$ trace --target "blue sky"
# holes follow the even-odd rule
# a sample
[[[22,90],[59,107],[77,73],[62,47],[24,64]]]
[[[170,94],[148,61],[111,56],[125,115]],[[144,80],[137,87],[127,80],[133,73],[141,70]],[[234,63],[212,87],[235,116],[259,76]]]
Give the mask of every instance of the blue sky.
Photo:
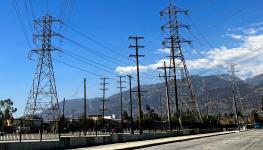
[[[146,47],[139,52],[147,56],[144,58],[140,59],[142,66],[146,68],[142,74],[142,83],[147,84],[159,82],[158,73],[154,67],[164,59],[167,54],[163,51],[157,51],[162,48],[161,42],[164,37],[159,28],[165,21],[160,19],[159,12],[163,9],[168,6],[170,0],[69,0],[72,6],[62,9],[67,0],[32,0],[32,8],[30,7],[27,14],[26,4],[28,4],[29,0],[17,1],[23,24],[32,47],[35,47],[32,42],[32,26],[33,14],[37,19],[48,12],[55,17],[63,20],[66,24],[92,38],[94,41],[88,39],[73,31],[70,27],[64,26],[61,34],[66,37],[96,51],[99,55],[95,55],[75,45],[65,39],[59,46],[66,51],[72,52],[86,58],[87,59],[108,67],[108,71],[83,63],[72,58],[67,55],[54,52],[53,56],[55,59],[100,75],[116,79],[116,76],[120,73],[134,73],[132,68],[135,64],[132,58],[127,57],[129,54],[133,54],[134,50],[127,48],[132,43],[128,40],[128,36],[135,35],[141,35],[146,38],[140,43]],[[260,41],[263,41],[262,31],[263,21],[262,17],[263,9],[263,1],[257,0],[189,0],[188,1],[178,0],[177,5],[181,8],[190,10],[189,16],[180,16],[180,21],[191,25],[191,31],[182,31],[184,37],[193,41],[193,47],[184,46],[184,52],[189,66],[190,74],[197,74],[202,75],[227,73],[224,62],[234,62],[237,57],[242,64],[237,67],[240,71],[240,77],[245,78],[259,74],[263,72],[260,59],[256,55],[260,55]],[[22,32],[18,17],[12,4],[12,0],[2,0],[0,3],[0,16],[1,20],[0,37],[1,42],[0,47],[1,52],[0,59],[0,99],[11,98],[18,109],[16,116],[22,116],[31,85],[36,65],[36,61],[28,59],[28,53],[31,49],[27,42],[26,37]],[[54,62],[54,68],[57,85],[59,100],[78,98],[82,97],[82,82],[84,77],[87,77],[88,98],[101,96],[99,76],[95,76],[86,72],[80,71],[56,62]],[[108,96],[117,92],[116,80],[110,79]],[[244,59],[247,54],[254,61],[249,63]],[[112,61],[104,60],[100,55],[110,57]],[[116,71],[116,67],[122,67],[120,72]],[[254,66],[248,70],[243,69]],[[97,40],[100,44],[93,42]],[[253,50],[253,54],[248,53]],[[116,63],[111,62],[118,60]],[[64,11],[64,15],[60,14]]]

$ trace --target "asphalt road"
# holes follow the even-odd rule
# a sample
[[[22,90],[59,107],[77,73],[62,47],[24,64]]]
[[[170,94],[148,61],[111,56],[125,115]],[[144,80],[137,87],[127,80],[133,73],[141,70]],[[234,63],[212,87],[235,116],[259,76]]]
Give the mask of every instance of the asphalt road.
[[[178,142],[167,144],[150,147],[140,149],[143,150],[193,150],[263,150],[263,130],[261,129],[259,130],[252,130],[238,133],[234,134],[230,134],[217,136],[198,139],[180,142]]]

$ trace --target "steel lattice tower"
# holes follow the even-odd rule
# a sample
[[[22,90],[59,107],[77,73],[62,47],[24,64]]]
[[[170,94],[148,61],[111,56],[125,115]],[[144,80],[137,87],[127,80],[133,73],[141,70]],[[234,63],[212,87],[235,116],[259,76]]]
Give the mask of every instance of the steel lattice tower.
[[[39,46],[30,52],[38,55],[38,62],[32,85],[26,106],[24,114],[26,118],[31,119],[44,117],[42,112],[45,112],[45,119],[50,120],[56,120],[59,116],[59,109],[57,93],[52,60],[52,51],[62,51],[52,46],[53,37],[58,37],[63,38],[59,34],[52,31],[53,23],[63,23],[59,20],[54,18],[48,14],[47,14],[34,21],[34,26],[37,33],[33,35],[34,39],[34,43]]]
[[[236,70],[235,69],[236,64],[230,64],[230,68],[232,80],[232,84],[233,100],[233,109],[236,115],[236,119],[238,128],[240,128],[240,121],[238,117],[238,103],[241,108],[241,112],[244,116],[244,122],[245,126],[247,123],[247,113],[244,108],[243,105],[243,101],[242,103],[243,98],[241,97],[237,82]]]
[[[243,105],[242,98],[240,94],[239,88],[237,83],[237,79],[235,67],[237,65],[233,64],[230,64],[230,68],[232,80],[232,87],[235,92],[235,98],[239,101],[242,113],[244,114],[245,112]]]
[[[162,43],[164,48],[166,48],[170,49],[170,66],[174,68],[170,71],[172,76],[174,76],[173,81],[174,79],[174,93],[176,108],[176,114],[179,119],[179,122],[181,126],[179,112],[180,112],[179,107],[179,98],[181,101],[181,103],[185,103],[187,110],[191,112],[191,113],[196,119],[197,120],[202,122],[202,120],[195,94],[187,67],[183,53],[181,44],[184,43],[190,44],[192,43],[188,40],[184,39],[180,34],[180,29],[182,28],[189,29],[189,25],[186,25],[180,22],[179,23],[178,16],[179,14],[183,14],[188,15],[188,11],[186,10],[182,10],[179,8],[175,6],[175,2],[171,1],[170,5],[160,13],[161,17],[166,17],[167,22],[162,26],[161,25],[161,30],[166,32],[167,34],[168,32],[169,37],[165,38],[163,42]],[[180,85],[182,92],[177,92],[178,89],[176,73],[178,69],[181,73],[181,80]]]

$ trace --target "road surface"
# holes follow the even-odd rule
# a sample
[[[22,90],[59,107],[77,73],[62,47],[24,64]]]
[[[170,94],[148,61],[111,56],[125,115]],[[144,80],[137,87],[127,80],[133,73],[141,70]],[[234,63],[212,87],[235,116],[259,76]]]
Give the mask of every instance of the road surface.
[[[259,130],[252,130],[238,133],[234,134],[231,134],[216,136],[204,138],[192,140],[161,145],[144,148],[140,149],[143,150],[263,150],[263,130],[261,129]]]

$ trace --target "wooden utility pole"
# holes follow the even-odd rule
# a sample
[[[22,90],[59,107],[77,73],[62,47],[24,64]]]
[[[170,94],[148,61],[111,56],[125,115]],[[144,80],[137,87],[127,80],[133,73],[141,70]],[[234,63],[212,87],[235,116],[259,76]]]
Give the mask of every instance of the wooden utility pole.
[[[63,114],[62,115],[64,119],[65,113],[65,99],[64,97],[63,102],[62,112]]]
[[[208,92],[207,94],[206,103],[206,112],[207,116],[211,114],[209,112],[209,108],[210,102]]]
[[[174,38],[171,34],[170,41],[171,39],[171,56],[169,56],[173,58],[169,60],[172,60],[173,73],[174,85],[175,98],[176,108],[176,118],[179,125],[179,129],[178,127],[179,130],[182,129],[182,123],[181,118],[179,114],[180,110],[179,109],[179,104],[178,100],[179,101],[177,88],[177,84],[176,69],[175,58],[176,56],[175,55]]]
[[[65,119],[65,99],[64,97],[63,101],[62,114],[63,112],[62,117],[62,126],[64,129]]]
[[[131,134],[134,134],[133,123],[133,107],[132,109],[133,105],[132,96],[132,92],[131,79],[134,78],[130,75],[126,75],[129,77],[129,87],[130,101],[130,124]]]
[[[86,78],[84,78],[84,126],[85,124],[84,131],[84,135],[86,136],[87,121],[86,118],[87,120],[87,106],[85,105],[87,105],[86,90]]]
[[[218,118],[220,121],[221,113],[221,109],[220,111],[221,107],[220,96],[218,92],[217,93],[217,108]]]
[[[144,46],[139,46],[138,44],[138,40],[140,39],[144,39],[144,37],[136,36],[133,36],[129,37],[129,40],[135,40],[135,45],[130,45],[129,48],[135,48],[136,52],[136,54],[134,55],[130,55],[130,57],[134,57],[136,58],[137,74],[137,85],[138,99],[138,103],[139,119],[139,134],[141,135],[143,132],[142,122],[141,122],[143,114],[142,115],[141,100],[141,94],[140,83],[140,79],[139,62],[139,57],[144,57],[144,55],[139,55],[139,48],[144,48]]]
[[[75,111],[77,110],[73,109],[71,110],[72,112],[72,122],[75,118]]]
[[[162,111],[162,96],[160,92],[160,98],[159,96],[160,104],[160,115],[161,127],[161,131],[163,129],[162,122],[163,122],[162,117],[163,116]]]
[[[166,92],[167,106],[167,114],[168,124],[168,128],[171,132],[171,116],[170,105],[170,101],[169,88],[168,81],[167,76],[168,78],[167,73],[167,68],[172,68],[173,67],[168,67],[166,66],[166,62],[164,60],[164,65],[163,67],[159,67],[156,69],[162,69],[164,70],[164,74],[163,76],[159,75],[159,77],[164,77],[165,81],[166,88]]]
[[[123,81],[122,78],[126,77],[124,76],[118,76],[119,78],[119,87],[118,87],[120,90],[120,106],[121,104],[120,109],[121,123],[121,131],[123,134],[123,128],[124,124],[123,119],[123,100],[122,89],[125,88],[122,84],[126,81]]]
[[[102,103],[102,126],[104,130],[105,124],[105,104],[106,98],[105,100],[106,90],[108,90],[106,87],[106,85],[109,83],[106,83],[106,80],[109,78],[104,77],[99,79],[103,80],[102,81],[101,86],[102,84],[102,88],[99,90],[102,90],[103,96],[102,97],[102,101],[101,99]]]

